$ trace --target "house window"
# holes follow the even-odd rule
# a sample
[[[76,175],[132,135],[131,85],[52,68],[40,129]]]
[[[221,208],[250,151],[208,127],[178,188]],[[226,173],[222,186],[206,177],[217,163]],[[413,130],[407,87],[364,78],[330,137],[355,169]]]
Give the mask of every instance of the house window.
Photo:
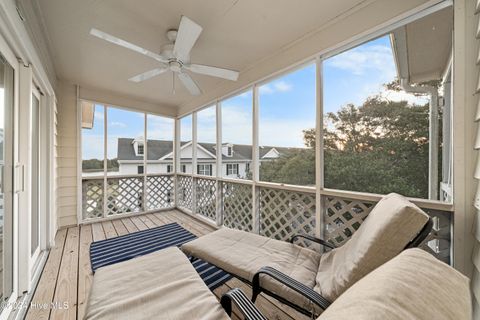
[[[200,164],[198,165],[197,166],[197,173],[200,175],[204,175],[211,176],[212,174],[212,165],[210,164]]]
[[[181,166],[181,171],[182,173],[186,173],[186,166],[187,165],[183,164]]]
[[[221,128],[223,163],[224,167],[233,157],[251,160],[253,124],[253,91],[250,87],[247,91],[241,92],[236,95],[221,101]],[[253,178],[242,171],[236,178],[243,179],[249,179]],[[222,176],[226,176],[226,169],[222,169]]]
[[[239,169],[239,164],[227,164],[226,168],[227,170],[227,176],[232,175],[238,175]]]
[[[142,164],[141,166],[137,166],[137,173],[139,174],[143,174],[144,172],[144,167]]]
[[[140,143],[137,147],[137,151],[138,155],[143,155],[144,153],[144,145],[140,145]]]
[[[173,165],[169,164],[167,166],[167,173],[169,173],[173,172]]]

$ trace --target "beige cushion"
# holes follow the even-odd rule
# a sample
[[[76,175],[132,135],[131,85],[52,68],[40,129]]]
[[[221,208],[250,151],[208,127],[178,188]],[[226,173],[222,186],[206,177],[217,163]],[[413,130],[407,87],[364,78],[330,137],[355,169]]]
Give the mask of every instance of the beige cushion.
[[[317,320],[372,320],[376,319],[403,320],[407,319],[428,320],[470,320],[472,316],[471,298],[469,288],[469,280],[451,267],[440,261],[421,249],[408,249],[395,258],[373,271],[355,284],[343,294],[320,316]]]
[[[258,270],[265,266],[270,266],[284,273],[306,285],[313,288],[320,258],[320,254],[308,249],[285,242],[242,231],[226,228],[222,228],[183,245],[182,249],[185,253],[212,263],[228,272],[250,281]],[[288,299],[298,305],[308,307],[308,301],[297,293],[275,282],[261,280],[263,287]]]
[[[184,254],[177,247],[172,247],[130,260],[98,269],[95,273],[86,312],[86,319],[123,319],[127,320],[140,319],[229,319],[217,300],[205,284]]]
[[[421,231],[428,219],[427,214],[405,198],[397,194],[389,194],[379,201],[361,226],[343,246],[322,255],[316,279],[315,289],[330,301],[334,300],[347,289],[367,274],[400,253],[411,240]]]

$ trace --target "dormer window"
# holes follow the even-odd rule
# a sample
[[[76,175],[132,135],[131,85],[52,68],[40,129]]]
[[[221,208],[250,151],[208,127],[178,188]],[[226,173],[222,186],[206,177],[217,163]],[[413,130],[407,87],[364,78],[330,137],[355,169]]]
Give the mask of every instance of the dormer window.
[[[137,154],[139,155],[143,155],[144,153],[144,145],[142,145],[138,144],[137,149]]]
[[[233,145],[229,143],[227,144],[223,144],[222,147],[222,154],[227,157],[232,157],[233,155]]]

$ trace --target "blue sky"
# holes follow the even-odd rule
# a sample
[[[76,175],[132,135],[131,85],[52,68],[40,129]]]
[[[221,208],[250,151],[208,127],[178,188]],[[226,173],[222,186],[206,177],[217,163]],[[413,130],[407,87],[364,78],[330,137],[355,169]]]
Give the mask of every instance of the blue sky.
[[[388,92],[382,85],[393,80],[397,76],[389,37],[385,36],[366,43],[325,60],[323,65],[324,103],[324,112],[334,112],[349,103],[359,105],[369,96],[379,94],[386,99],[395,100],[407,100],[413,103],[426,103],[425,99],[417,98],[403,92]],[[315,65],[309,64],[293,72],[272,80],[260,87],[259,106],[259,144],[286,147],[304,147],[302,130],[315,127]],[[250,144],[252,140],[252,91],[247,91],[222,102],[222,142],[230,142],[236,144]],[[108,158],[116,157],[116,140],[120,137],[135,137],[144,135],[143,129],[144,123],[143,114],[124,110],[108,108]],[[83,130],[83,159],[103,158],[103,106],[96,106],[95,129]],[[198,112],[198,142],[215,142],[215,108],[211,107]],[[148,139],[173,139],[173,120],[156,116],[148,116]],[[181,120],[182,140],[191,140],[191,115]]]

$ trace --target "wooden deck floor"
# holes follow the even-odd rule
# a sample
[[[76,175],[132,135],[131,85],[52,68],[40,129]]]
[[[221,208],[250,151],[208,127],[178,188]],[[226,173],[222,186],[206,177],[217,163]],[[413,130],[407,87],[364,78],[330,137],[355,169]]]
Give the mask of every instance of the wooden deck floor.
[[[43,319],[83,319],[87,300],[93,275],[90,268],[89,251],[89,246],[91,242],[139,231],[169,223],[176,222],[196,235],[201,236],[214,230],[211,226],[203,223],[177,210],[168,211],[131,217],[76,227],[65,228],[58,231],[56,237],[56,246],[52,248],[33,297],[31,306],[27,314],[26,319],[38,320]],[[256,304],[268,319],[309,319],[294,310],[277,302],[272,298],[261,295],[257,300]],[[249,295],[251,295],[250,287],[235,277],[214,291],[217,297],[234,287],[240,287]],[[68,303],[68,308],[62,308],[64,303]],[[233,319],[238,319],[238,315],[233,314]],[[52,302],[55,307],[50,308]]]

